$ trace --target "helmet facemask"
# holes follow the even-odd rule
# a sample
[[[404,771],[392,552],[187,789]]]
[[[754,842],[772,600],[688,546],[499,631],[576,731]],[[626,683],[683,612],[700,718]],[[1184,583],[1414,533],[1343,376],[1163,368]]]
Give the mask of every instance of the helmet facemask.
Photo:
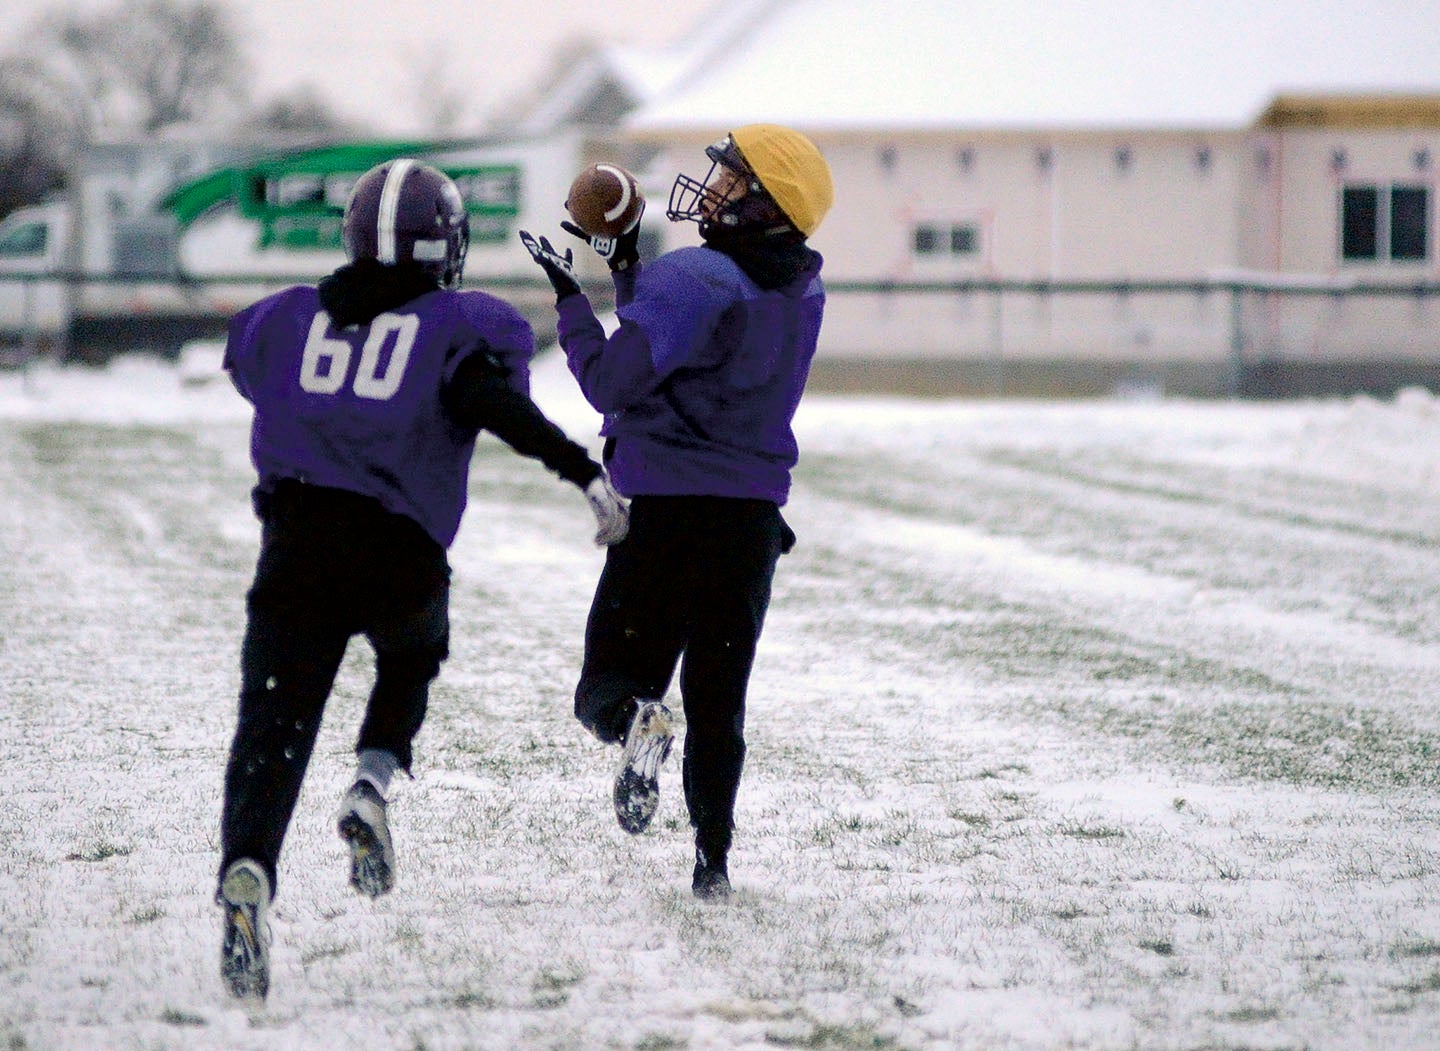
[[[705,150],[712,163],[704,182],[683,174],[678,175],[672,188],[666,215],[672,221],[696,221],[702,236],[707,239],[734,234],[766,235],[794,232],[794,227],[766,190],[728,136]]]
[[[438,245],[435,241],[417,240],[413,243],[412,256],[417,265],[437,279],[442,288],[454,290],[459,287],[463,273],[469,242],[468,221],[449,232],[443,244],[443,249],[429,247]],[[427,248],[435,255],[434,259],[427,258]]]

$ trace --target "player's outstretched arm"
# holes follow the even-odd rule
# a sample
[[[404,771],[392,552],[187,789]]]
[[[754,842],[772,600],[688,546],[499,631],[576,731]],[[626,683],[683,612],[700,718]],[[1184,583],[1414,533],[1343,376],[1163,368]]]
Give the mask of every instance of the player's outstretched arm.
[[[602,467],[592,459],[585,448],[572,440],[544,414],[529,396],[514,389],[507,383],[503,367],[482,351],[467,356],[442,392],[442,402],[452,418],[463,427],[490,431],[521,455],[541,461],[549,469],[582,490],[597,520],[596,544],[611,545],[623,540],[628,530],[628,508],[610,485]]]

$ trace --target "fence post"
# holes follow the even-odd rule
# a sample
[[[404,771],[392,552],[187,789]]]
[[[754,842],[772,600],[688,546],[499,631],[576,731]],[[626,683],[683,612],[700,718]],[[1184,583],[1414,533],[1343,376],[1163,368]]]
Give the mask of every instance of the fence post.
[[[1226,392],[1228,397],[1235,398],[1240,395],[1243,375],[1245,342],[1243,316],[1243,288],[1237,283],[1230,285],[1230,317],[1229,366],[1226,381]]]
[[[38,327],[35,280],[22,278],[22,321],[20,351],[20,366],[22,374],[22,386],[27,395],[34,393],[33,363],[38,355]]]
[[[993,396],[999,398],[1005,395],[1006,386],[1004,351],[1003,314],[1003,290],[997,285],[993,289],[992,334],[993,339],[992,370]]]

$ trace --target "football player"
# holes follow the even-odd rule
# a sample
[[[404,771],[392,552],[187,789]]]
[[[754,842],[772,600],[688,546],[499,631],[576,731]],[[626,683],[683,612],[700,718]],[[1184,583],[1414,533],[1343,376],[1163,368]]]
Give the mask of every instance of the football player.
[[[780,125],[754,124],[737,128],[705,151],[712,165],[703,181],[681,174],[674,182],[666,215],[672,221],[697,221],[703,245],[680,248],[642,265],[637,252],[639,222],[617,239],[591,238],[568,221],[563,228],[589,242],[611,268],[620,326],[607,338],[576,278],[571,254],[523,231],[520,238],[556,289],[560,339],[571,370],[591,405],[604,414],[605,460],[616,486],[630,501],[630,536],[608,550],[587,623],[584,661],[575,696],[575,715],[599,740],[624,746],[613,792],[618,821],[627,832],[638,833],[648,826],[658,806],[658,774],[673,740],[671,713],[662,701],[678,663],[685,724],[683,788],[695,842],[692,892],[704,901],[729,897],[728,856],[743,760],[746,693],[777,562],[796,540],[781,514],[799,452],[791,425],[816,348],[825,302],[820,255],[807,245],[832,203],[833,185],[827,162],[808,137]]]
[[[258,301],[231,319],[224,363],[236,387],[254,407],[251,450],[258,477],[252,500],[262,526],[261,550],[247,604],[238,717],[225,774],[218,901],[224,912],[222,976],[234,996],[263,1000],[269,984],[266,912],[275,891],[277,862],[336,673],[351,636],[364,635],[375,651],[375,679],[356,744],[357,771],[339,809],[338,828],[350,851],[350,881],[362,896],[384,895],[395,883],[395,857],[385,811],[391,775],[412,765],[412,743],[425,718],[429,688],[448,652],[449,548],[466,504],[468,469],[479,431],[486,430],[583,490],[598,521],[597,544],[615,544],[625,535],[629,514],[598,463],[542,414],[527,394],[534,332],[514,307],[482,291],[458,291],[469,240],[468,216],[455,182],[433,167],[405,158],[375,166],[356,182],[343,215],[343,240],[349,262],[314,286],[296,286]]]

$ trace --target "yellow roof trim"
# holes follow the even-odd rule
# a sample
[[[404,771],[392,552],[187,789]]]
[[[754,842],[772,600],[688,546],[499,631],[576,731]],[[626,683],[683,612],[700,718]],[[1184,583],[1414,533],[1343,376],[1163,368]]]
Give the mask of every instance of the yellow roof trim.
[[[1275,128],[1440,128],[1440,95],[1400,94],[1308,95],[1277,95],[1256,121],[1256,126]]]

